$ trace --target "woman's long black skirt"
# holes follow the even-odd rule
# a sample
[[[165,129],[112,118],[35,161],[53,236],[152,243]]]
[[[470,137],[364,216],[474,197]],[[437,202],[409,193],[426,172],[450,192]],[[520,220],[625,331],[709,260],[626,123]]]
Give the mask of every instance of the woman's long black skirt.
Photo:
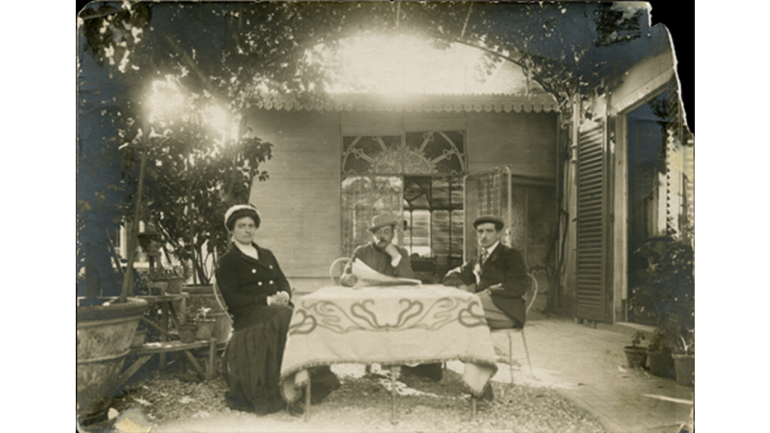
[[[280,370],[292,311],[291,307],[267,307],[279,310],[267,320],[259,322],[259,311],[254,311],[254,315],[249,322],[254,323],[234,332],[224,354],[224,371],[229,390],[226,396],[228,405],[232,409],[251,412],[262,415],[283,410],[286,405],[281,396],[279,388]]]

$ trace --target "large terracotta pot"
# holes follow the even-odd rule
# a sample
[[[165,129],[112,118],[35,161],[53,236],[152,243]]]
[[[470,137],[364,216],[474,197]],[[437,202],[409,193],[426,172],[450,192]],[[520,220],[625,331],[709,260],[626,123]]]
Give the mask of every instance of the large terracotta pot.
[[[126,303],[112,303],[108,305],[77,307],[77,420],[82,426],[107,419],[107,412],[116,388],[116,384],[141,316],[148,308],[147,301],[130,297]],[[115,302],[118,298],[110,298],[103,301]]]
[[[195,311],[202,307],[208,308],[212,309],[207,313],[207,318],[217,320],[212,332],[211,336],[217,339],[217,343],[223,343],[229,340],[232,330],[232,323],[228,312],[222,309],[213,292],[214,288],[213,285],[188,285],[181,290],[191,295],[187,302]]]
[[[651,374],[662,377],[674,378],[675,376],[674,363],[672,355],[670,351],[662,349],[663,350],[647,350],[647,365]]]

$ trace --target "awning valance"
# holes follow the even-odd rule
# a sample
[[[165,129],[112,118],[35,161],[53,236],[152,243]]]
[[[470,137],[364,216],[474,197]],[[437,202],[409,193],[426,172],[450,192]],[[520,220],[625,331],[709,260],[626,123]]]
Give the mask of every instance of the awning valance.
[[[525,95],[413,95],[400,97],[354,94],[337,94],[329,97],[324,101],[302,103],[293,98],[281,96],[268,96],[256,104],[256,108],[270,110],[301,111],[348,111],[413,112],[517,112],[534,113],[547,112],[558,112],[558,105],[554,97],[549,94]]]

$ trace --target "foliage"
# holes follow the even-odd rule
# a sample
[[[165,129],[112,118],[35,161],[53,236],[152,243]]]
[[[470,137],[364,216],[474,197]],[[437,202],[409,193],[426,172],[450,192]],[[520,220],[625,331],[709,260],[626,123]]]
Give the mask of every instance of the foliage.
[[[409,34],[430,38],[438,48],[457,42],[478,48],[486,53],[486,69],[505,60],[520,66],[535,85],[556,96],[565,113],[574,94],[584,97],[608,75],[630,65],[644,55],[655,54],[655,41],[668,41],[662,29],[649,39],[644,3],[592,4],[550,3],[527,4],[464,2],[195,2],[96,2],[89,3],[79,15],[78,136],[78,272],[85,266],[87,295],[95,296],[107,280],[118,285],[118,277],[109,258],[106,232],[111,234],[136,201],[138,147],[126,144],[144,142],[151,136],[144,101],[151,82],[171,77],[201,101],[216,102],[236,117],[245,118],[250,108],[272,94],[289,94],[301,103],[326,98],[324,91],[341,65],[328,62],[327,52],[333,53],[343,39],[372,34]],[[222,245],[222,235],[214,227],[226,204],[244,201],[244,184],[247,190],[258,164],[270,157],[270,146],[256,137],[246,138],[246,129],[231,138],[236,147],[223,146],[218,152],[200,129],[202,123],[192,120],[185,128],[180,125],[158,133],[169,141],[151,139],[147,188],[151,216],[155,218],[180,259],[190,258],[209,239],[207,255]],[[207,276],[199,262],[195,270],[204,282]],[[185,175],[183,168],[196,172]]]
[[[639,331],[638,331],[632,335],[632,340],[631,338],[632,345],[633,347],[637,347],[641,342],[641,341],[646,339],[646,338],[643,332]]]
[[[685,241],[674,239],[669,239],[663,245],[663,251],[656,245],[660,242],[648,242],[637,250],[635,254],[645,258],[648,262],[648,266],[639,276],[640,283],[632,289],[629,298],[629,308],[639,317],[649,317],[655,320],[657,324],[662,324],[666,313],[675,315],[682,329],[692,329],[694,325],[694,252],[691,244]]]
[[[685,330],[678,335],[677,344],[674,349],[676,353],[684,354],[689,355],[694,355],[695,349],[694,330]]]
[[[656,327],[649,341],[648,348],[649,351],[659,351],[666,350],[672,346],[673,338],[672,336],[665,327]]]
[[[154,281],[161,281],[180,278],[185,279],[189,278],[189,274],[190,272],[188,268],[182,265],[171,266],[165,267],[158,265],[149,272],[148,279]]]
[[[207,313],[212,310],[211,309],[211,308],[204,307],[200,307],[197,311],[195,316],[195,320],[207,320]]]
[[[223,217],[226,209],[235,204],[248,202],[253,179],[266,180],[269,176],[258,167],[272,157],[272,144],[244,134],[231,137],[218,131],[207,124],[207,106],[214,103],[205,98],[192,99],[192,104],[182,112],[172,113],[172,118],[162,123],[163,135],[152,140],[148,150],[148,159],[153,162],[146,169],[146,218],[157,222],[166,243],[164,249],[170,247],[174,256],[182,263],[192,260],[194,271],[198,280],[207,285],[212,272],[207,265],[227,248],[228,235],[223,225]],[[226,120],[236,116],[224,113]]]
[[[192,323],[203,320],[207,320],[207,315],[211,310],[211,308],[204,307],[202,306],[197,308],[192,305],[188,305],[184,312],[185,318],[187,323]]]

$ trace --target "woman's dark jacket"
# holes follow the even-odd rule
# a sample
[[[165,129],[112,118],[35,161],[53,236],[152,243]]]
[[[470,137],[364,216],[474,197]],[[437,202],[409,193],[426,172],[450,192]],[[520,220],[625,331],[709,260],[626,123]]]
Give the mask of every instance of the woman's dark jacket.
[[[275,294],[279,291],[284,291],[291,295],[290,285],[279,266],[275,257],[271,251],[253,244],[257,251],[258,260],[246,255],[234,245],[219,259],[216,276],[218,286],[231,313],[234,317],[234,330],[237,331],[267,321],[277,313],[277,308],[267,306],[267,297]]]

